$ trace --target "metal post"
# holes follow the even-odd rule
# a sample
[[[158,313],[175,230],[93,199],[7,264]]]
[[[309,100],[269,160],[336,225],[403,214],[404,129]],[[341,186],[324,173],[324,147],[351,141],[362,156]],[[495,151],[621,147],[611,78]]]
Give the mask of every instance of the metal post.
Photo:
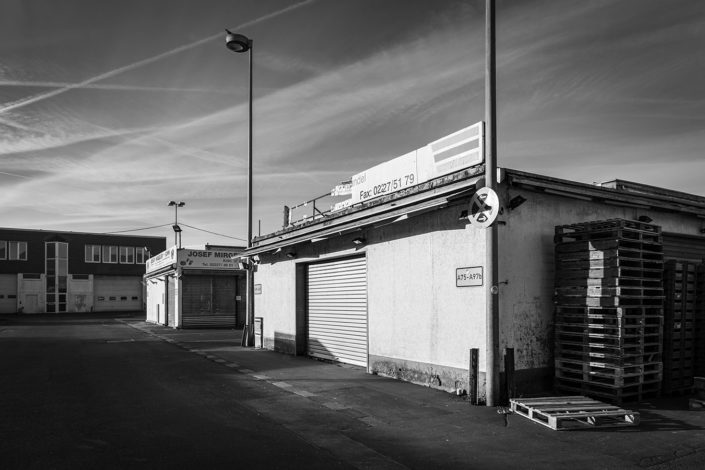
[[[253,161],[253,42],[250,38],[249,43],[249,121],[248,144],[248,185],[247,208],[247,249],[252,248],[253,214],[252,216],[253,201],[252,171]],[[247,309],[246,324],[247,346],[254,346],[254,277],[253,264],[249,263],[248,269],[246,271]]]
[[[175,221],[174,225],[177,226],[178,226],[178,205],[176,204],[174,205],[175,209]],[[175,246],[179,246],[180,247],[178,243],[178,237],[179,235],[177,231],[175,229]]]
[[[486,402],[487,406],[494,406],[498,404],[500,387],[499,360],[499,306],[498,283],[498,225],[494,222],[488,229],[488,241],[486,251],[486,265],[490,280],[486,284]],[[486,0],[486,35],[485,105],[486,119],[486,131],[485,186],[495,191],[497,187],[496,124],[496,68],[495,45],[495,0]]]
[[[478,404],[478,368],[479,348],[470,348],[469,375],[469,388],[468,390],[470,402],[473,406]]]

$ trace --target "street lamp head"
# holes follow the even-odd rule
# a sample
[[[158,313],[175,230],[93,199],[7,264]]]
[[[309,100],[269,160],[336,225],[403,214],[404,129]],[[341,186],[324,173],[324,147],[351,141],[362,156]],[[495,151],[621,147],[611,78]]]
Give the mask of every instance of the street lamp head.
[[[185,206],[185,202],[181,201],[177,203],[178,202],[171,200],[173,201],[169,201],[168,206],[174,206],[181,207]]]
[[[243,35],[239,34],[233,33],[226,29],[226,47],[231,50],[238,53],[243,53],[248,51],[252,46],[252,41],[247,37]]]

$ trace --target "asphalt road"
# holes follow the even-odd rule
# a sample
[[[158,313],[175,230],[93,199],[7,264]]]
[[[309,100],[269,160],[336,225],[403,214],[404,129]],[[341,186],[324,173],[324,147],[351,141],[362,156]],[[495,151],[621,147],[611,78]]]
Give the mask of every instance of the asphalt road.
[[[245,406],[240,402],[272,394],[271,390],[213,363],[136,330],[110,316],[14,317],[0,318],[0,469],[219,468],[287,468],[328,469],[349,467],[326,451],[309,444],[283,426]]]

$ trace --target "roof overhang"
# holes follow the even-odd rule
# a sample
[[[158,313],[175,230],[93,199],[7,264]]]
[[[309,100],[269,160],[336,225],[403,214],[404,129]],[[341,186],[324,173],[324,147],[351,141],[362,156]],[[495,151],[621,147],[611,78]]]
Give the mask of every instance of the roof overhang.
[[[479,184],[484,184],[484,171],[467,174],[462,178],[456,177],[438,181],[433,185],[410,194],[387,198],[362,208],[355,208],[341,216],[331,219],[325,219],[315,223],[274,234],[265,240],[256,241],[256,245],[242,253],[243,256],[250,256],[271,251],[309,241],[315,242],[328,238],[359,230],[366,227],[385,225],[446,206],[450,202],[456,199],[471,197],[476,190]]]

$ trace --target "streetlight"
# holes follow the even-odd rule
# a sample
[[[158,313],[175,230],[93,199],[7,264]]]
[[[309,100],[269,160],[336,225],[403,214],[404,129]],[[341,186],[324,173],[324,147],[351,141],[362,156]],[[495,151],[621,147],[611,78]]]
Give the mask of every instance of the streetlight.
[[[185,202],[181,201],[177,202],[172,200],[173,201],[169,201],[168,206],[174,206],[175,212],[175,221],[173,227],[172,227],[174,231],[175,235],[175,245],[178,244],[178,248],[181,248],[181,233],[182,231],[178,224],[178,208],[185,206]],[[178,243],[176,242],[178,238]]]
[[[249,84],[248,147],[248,176],[247,213],[247,249],[252,247],[252,182],[253,126],[253,41],[247,37],[241,34],[232,33],[226,29],[226,36],[225,40],[227,48],[236,53],[242,53],[249,52]],[[254,283],[252,265],[249,264],[246,274],[246,322],[243,342],[245,346],[254,346]]]

